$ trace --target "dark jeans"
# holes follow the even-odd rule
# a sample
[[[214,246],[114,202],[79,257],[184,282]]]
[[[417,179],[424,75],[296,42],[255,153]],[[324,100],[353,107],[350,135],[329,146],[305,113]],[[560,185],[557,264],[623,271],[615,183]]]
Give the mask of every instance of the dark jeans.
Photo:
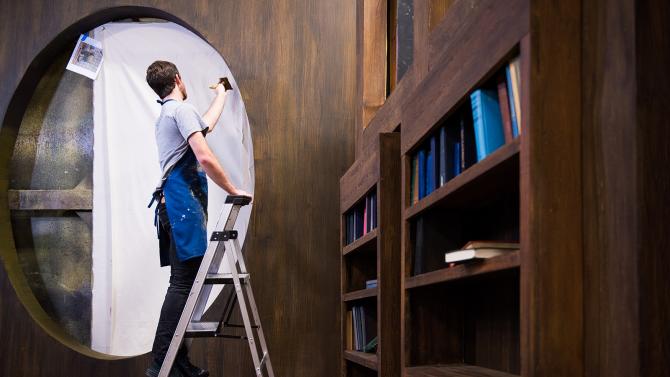
[[[188,297],[202,260],[202,257],[192,258],[182,262],[177,257],[173,240],[170,249],[170,262],[171,270],[170,283],[163,303],[154,341],[152,351],[154,361],[160,365],[164,359],[169,347]],[[187,357],[187,352],[186,347],[182,344],[178,357]],[[169,232],[169,223],[165,223],[161,221],[164,225],[164,229]],[[163,221],[167,217],[161,216]]]

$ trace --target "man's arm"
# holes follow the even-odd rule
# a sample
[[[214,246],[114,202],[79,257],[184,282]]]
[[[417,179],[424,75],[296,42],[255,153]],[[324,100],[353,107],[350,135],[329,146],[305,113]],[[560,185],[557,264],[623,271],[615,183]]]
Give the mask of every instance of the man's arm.
[[[219,186],[232,195],[240,195],[252,197],[252,195],[242,190],[235,188],[229,179],[227,175],[206,142],[204,137],[201,132],[196,132],[189,137],[188,142],[196,157],[208,176]]]
[[[201,117],[205,123],[209,128],[208,133],[211,133],[214,129],[219,119],[225,105],[227,94],[226,90],[222,84],[218,84],[216,87],[216,97],[215,97],[206,113]]]

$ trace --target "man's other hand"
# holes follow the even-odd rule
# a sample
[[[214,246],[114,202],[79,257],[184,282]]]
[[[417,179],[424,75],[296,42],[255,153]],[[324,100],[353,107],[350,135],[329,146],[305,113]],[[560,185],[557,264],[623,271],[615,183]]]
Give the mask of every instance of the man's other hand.
[[[230,194],[234,196],[243,196],[251,198],[253,202],[253,195],[243,190],[235,189]]]

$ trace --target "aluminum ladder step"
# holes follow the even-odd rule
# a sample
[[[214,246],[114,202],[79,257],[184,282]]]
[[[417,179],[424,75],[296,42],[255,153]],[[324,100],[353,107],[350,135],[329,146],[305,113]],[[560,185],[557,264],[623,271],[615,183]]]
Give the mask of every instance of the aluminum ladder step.
[[[234,284],[233,278],[231,273],[221,273],[223,274],[215,273],[208,273],[204,281],[205,284]],[[244,284],[249,279],[249,274],[239,274],[240,281]]]

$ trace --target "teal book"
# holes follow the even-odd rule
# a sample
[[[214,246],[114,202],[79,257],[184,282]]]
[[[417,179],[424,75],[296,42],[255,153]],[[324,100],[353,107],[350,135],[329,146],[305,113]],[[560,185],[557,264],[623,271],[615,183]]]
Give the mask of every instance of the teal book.
[[[477,161],[481,161],[488,155],[504,144],[504,137],[501,114],[496,91],[488,89],[477,89],[471,95],[471,100],[477,157]]]

